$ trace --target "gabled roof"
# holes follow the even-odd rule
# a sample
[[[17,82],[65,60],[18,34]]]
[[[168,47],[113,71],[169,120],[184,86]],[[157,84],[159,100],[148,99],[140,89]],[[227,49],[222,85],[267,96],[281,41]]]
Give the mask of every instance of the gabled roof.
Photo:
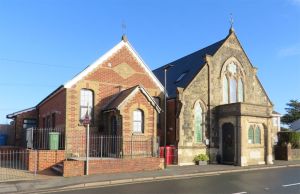
[[[117,109],[118,111],[122,106],[122,105],[126,103],[126,101],[130,99],[132,97],[139,91],[141,91],[141,92],[147,99],[156,110],[159,114],[161,112],[161,108],[159,106],[155,101],[151,95],[142,87],[142,86],[138,85],[122,91],[115,96],[105,107],[103,111],[106,112],[106,111],[115,110]]]
[[[19,111],[6,115],[7,118],[10,119],[11,119],[20,114],[31,111],[36,109],[36,107],[31,107],[33,108],[30,108]]]
[[[169,97],[171,98],[176,96],[176,91],[177,87],[181,87],[184,88],[189,84],[204,65],[205,63],[205,59],[204,59],[206,55],[214,55],[217,51],[222,45],[225,42],[226,38],[224,39],[219,41],[211,45],[201,49],[197,51],[179,59],[165,65],[153,71],[156,76],[160,81],[162,83],[164,83],[164,68],[169,65],[174,65],[174,66],[168,69],[167,76],[167,92]]]
[[[88,66],[82,71],[76,75],[70,80],[63,85],[59,87],[44,99],[36,106],[38,106],[42,104],[48,100],[53,96],[55,95],[63,89],[66,88],[70,88],[75,84],[86,76],[99,66],[110,57],[112,56],[119,50],[124,46],[129,49],[129,50],[145,71],[146,71],[153,81],[163,93],[164,87],[147,65],[138,54],[130,43],[125,35],[124,36],[123,34],[122,39],[119,43],[106,53],[103,55],[90,65]]]
[[[156,77],[146,64],[132,46],[127,39],[123,34],[121,42],[119,43],[114,47],[98,59],[93,63],[87,67],[81,72],[78,74],[72,79],[66,83],[64,85],[65,88],[69,88],[71,87],[84,77],[94,70],[96,68],[102,64],[102,63],[108,59],[124,46],[129,49],[129,50],[133,55],[142,67],[149,75],[155,84],[159,87],[161,91],[164,91],[164,88],[161,83]]]
[[[272,115],[279,116],[283,116],[278,112],[273,110],[272,113]]]

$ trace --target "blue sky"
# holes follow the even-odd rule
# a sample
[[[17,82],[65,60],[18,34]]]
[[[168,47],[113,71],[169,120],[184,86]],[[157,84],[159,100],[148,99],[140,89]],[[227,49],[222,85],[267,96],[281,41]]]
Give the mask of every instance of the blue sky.
[[[126,32],[131,43],[149,66],[153,69],[224,38],[228,34],[230,13],[233,14],[235,31],[253,65],[258,68],[258,75],[277,111],[284,113],[285,104],[291,99],[300,99],[300,0],[208,0],[184,0],[180,1],[168,0],[163,1],[157,0],[108,1],[76,0],[45,0],[41,1],[0,0],[0,89],[0,123],[7,123],[6,114],[36,105],[41,100],[60,85],[67,81],[119,42],[122,34],[121,24],[124,20],[127,27]]]

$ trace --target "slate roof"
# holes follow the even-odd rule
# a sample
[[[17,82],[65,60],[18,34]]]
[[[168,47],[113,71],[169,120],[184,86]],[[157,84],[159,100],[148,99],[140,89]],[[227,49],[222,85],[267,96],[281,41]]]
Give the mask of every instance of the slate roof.
[[[117,94],[112,100],[113,101],[110,101],[104,109],[106,111],[110,110],[117,109],[117,108],[133,91],[139,86],[135,86],[133,87],[132,87],[128,89],[122,91]]]
[[[273,110],[272,113],[273,114],[278,115],[282,115],[278,112]]]
[[[201,49],[195,52],[181,58],[165,65],[157,69],[153,70],[153,72],[163,85],[164,85],[164,68],[170,64],[175,65],[169,69],[168,68],[167,77],[167,90],[169,98],[176,97],[176,91],[177,87],[180,87],[185,88],[193,79],[203,66],[205,63],[205,58],[204,60],[205,55],[214,55],[224,42],[227,38],[224,39],[219,41],[211,45]],[[181,80],[177,81],[178,79],[184,72],[185,74]]]
[[[23,113],[31,111],[36,109],[36,107],[31,107],[33,108],[29,108],[16,112],[6,115],[6,118],[11,119],[16,116]]]
[[[151,104],[159,113],[161,112],[161,108],[159,106],[155,101],[151,95],[140,85],[138,85],[133,87],[132,87],[122,91],[117,94],[116,95],[104,108],[103,111],[105,112],[107,111],[119,109],[119,108],[124,101],[126,101],[129,96],[133,93],[138,90],[140,90],[144,96],[148,99]]]

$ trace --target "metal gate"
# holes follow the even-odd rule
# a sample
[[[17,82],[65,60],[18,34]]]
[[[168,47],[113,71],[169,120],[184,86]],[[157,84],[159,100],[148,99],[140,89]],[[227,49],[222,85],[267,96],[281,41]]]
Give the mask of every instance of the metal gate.
[[[29,152],[28,150],[8,149],[1,149],[0,152],[0,182],[7,181],[30,179],[34,178],[36,174],[36,170],[32,172],[29,172],[29,161]],[[33,169],[37,169],[34,166]],[[36,163],[32,165],[36,165]]]

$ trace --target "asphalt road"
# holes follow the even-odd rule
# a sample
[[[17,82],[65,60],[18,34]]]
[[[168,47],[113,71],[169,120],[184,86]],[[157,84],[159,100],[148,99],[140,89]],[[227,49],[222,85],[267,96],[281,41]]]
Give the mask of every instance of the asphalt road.
[[[256,171],[236,173],[223,174],[211,176],[199,177],[180,179],[149,182],[114,186],[77,190],[58,192],[64,194],[79,194],[83,193],[90,194],[202,194],[211,193],[216,194],[221,193],[230,194],[237,193],[242,194],[249,193],[266,194],[264,193],[272,194],[283,193],[281,194],[294,193],[300,193],[300,167],[289,167],[291,168],[286,168],[267,170]]]

